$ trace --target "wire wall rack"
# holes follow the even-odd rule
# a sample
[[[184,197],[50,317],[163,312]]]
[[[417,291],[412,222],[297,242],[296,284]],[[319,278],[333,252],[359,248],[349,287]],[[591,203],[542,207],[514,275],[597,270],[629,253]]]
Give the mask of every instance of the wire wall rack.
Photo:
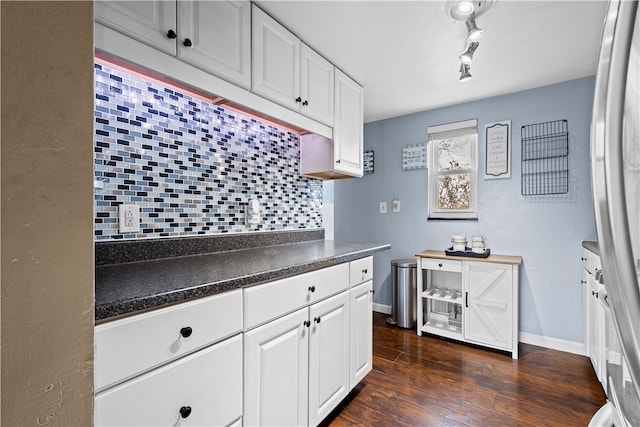
[[[568,193],[569,187],[569,179],[568,156],[569,150],[568,123],[566,119],[522,126],[521,131],[522,155],[521,153],[522,163],[521,192],[523,196],[562,194]]]

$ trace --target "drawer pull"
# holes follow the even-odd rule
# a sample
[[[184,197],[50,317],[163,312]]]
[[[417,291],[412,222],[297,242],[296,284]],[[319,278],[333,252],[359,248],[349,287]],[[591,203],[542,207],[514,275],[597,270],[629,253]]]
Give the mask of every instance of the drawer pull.
[[[368,271],[366,268],[362,270],[363,274],[367,274],[368,272]]]
[[[375,294],[375,290],[371,289],[373,290],[370,290],[371,295],[372,294]]]
[[[182,418],[188,418],[192,411],[192,408],[189,406],[182,406],[179,411]]]
[[[316,289],[317,288],[313,285],[311,286],[309,286],[308,290],[312,293],[314,293]]]
[[[193,331],[191,327],[184,327],[180,329],[180,333],[182,337],[186,338],[190,337]]]
[[[314,317],[314,322],[319,324],[321,322],[321,318],[319,317]]]
[[[444,264],[440,263],[437,265],[441,268],[444,266],[442,265]]]
[[[311,323],[309,320],[307,320],[303,322],[303,326],[310,327]]]

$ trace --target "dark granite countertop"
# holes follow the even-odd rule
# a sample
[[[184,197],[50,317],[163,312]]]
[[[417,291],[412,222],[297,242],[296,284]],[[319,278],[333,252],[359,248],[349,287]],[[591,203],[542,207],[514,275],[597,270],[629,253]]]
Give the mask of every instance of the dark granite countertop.
[[[598,243],[597,241],[583,241],[582,243],[582,247],[590,251],[599,256],[600,255]]]
[[[206,296],[221,292],[253,285],[315,270],[365,257],[390,248],[389,244],[376,244],[345,242],[325,240],[308,241],[204,254],[95,266],[95,320],[99,322],[142,311]]]

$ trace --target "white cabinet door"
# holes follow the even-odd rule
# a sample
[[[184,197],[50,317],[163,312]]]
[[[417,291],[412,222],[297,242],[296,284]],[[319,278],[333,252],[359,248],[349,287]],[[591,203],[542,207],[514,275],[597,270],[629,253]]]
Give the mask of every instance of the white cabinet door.
[[[95,20],[103,24],[140,41],[172,55],[176,56],[176,40],[168,35],[170,31],[177,35],[176,20],[176,0],[130,1],[97,0],[94,4]]]
[[[299,92],[300,82],[300,40],[294,35],[260,9],[254,5],[252,11],[252,54],[253,58],[252,91],[291,109],[298,111],[301,100]]]
[[[354,176],[363,176],[363,88],[341,71],[336,68],[335,73],[335,107],[333,137],[334,162],[335,170]]]
[[[372,303],[373,299],[372,286],[372,280],[350,289],[350,304],[351,326],[350,339],[351,343],[350,352],[350,390],[363,379],[372,368]]]
[[[300,87],[301,99],[300,112],[305,115],[329,126],[333,126],[334,112],[334,66],[328,61],[306,45],[302,44],[301,47],[301,89]]]
[[[467,262],[464,265],[463,277],[465,282],[465,311],[463,315],[465,340],[508,350],[512,349],[513,322],[512,317],[512,297],[513,287],[512,266],[493,263]]]
[[[332,411],[348,393],[350,389],[349,374],[350,322],[349,309],[349,291],[342,293],[313,305],[309,309],[309,318],[311,322],[309,350],[309,425],[315,426]]]
[[[200,426],[227,425],[242,416],[242,336],[239,334],[227,340],[166,365],[96,395],[95,402],[95,426]]]
[[[606,369],[605,365],[606,351],[605,334],[605,313],[599,301],[601,290],[599,283],[596,282],[594,277],[589,274],[588,281],[588,295],[585,296],[588,298],[587,317],[587,332],[588,336],[587,341],[588,349],[588,353],[596,374],[603,386],[606,384]]]
[[[244,364],[244,424],[252,426],[262,425],[295,426],[306,425],[308,420],[308,338],[310,330],[305,324],[308,320],[308,309],[304,308],[259,327],[244,334],[245,345]]]
[[[178,28],[179,28],[177,52],[179,58],[198,67],[213,73],[240,86],[248,89],[251,83],[250,50],[250,1],[204,1],[182,0],[178,2]]]

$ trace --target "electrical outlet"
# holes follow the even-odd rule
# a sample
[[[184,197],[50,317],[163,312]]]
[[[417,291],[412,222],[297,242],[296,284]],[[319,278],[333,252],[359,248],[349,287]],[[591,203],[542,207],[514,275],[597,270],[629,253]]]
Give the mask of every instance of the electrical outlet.
[[[119,207],[119,233],[134,233],[140,231],[140,210],[138,205],[132,204],[120,204]]]
[[[388,213],[387,212],[387,202],[380,202],[379,205],[379,213],[384,214]]]
[[[401,212],[400,211],[400,200],[396,199],[395,198],[392,202],[392,212],[397,213]]]

